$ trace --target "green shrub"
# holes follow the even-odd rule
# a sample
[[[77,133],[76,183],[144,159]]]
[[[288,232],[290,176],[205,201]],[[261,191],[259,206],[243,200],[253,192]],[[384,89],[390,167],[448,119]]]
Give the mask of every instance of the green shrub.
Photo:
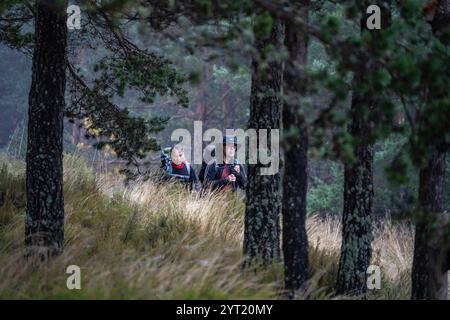
[[[314,177],[312,187],[308,190],[307,199],[307,211],[309,215],[318,214],[323,215],[327,214],[336,215],[340,215],[342,211],[343,199],[343,167],[331,162],[330,169],[330,177],[325,181],[318,177]]]

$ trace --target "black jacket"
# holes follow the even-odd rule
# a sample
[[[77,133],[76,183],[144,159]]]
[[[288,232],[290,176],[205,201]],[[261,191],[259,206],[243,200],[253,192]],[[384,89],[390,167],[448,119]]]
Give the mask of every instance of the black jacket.
[[[236,191],[238,188],[245,189],[246,184],[247,180],[246,174],[244,166],[235,160],[233,164],[219,164],[215,161],[213,161],[206,167],[205,172],[205,184],[208,188],[210,186],[213,190],[222,189],[227,186],[231,186],[232,191]],[[222,173],[227,165],[230,173],[236,175],[236,182],[229,182],[226,178],[222,178]],[[234,170],[234,166],[239,165],[240,169],[240,173],[238,175]]]
[[[207,167],[207,163],[206,162],[202,162],[202,164],[198,177],[201,183],[204,183],[205,177],[205,172]]]

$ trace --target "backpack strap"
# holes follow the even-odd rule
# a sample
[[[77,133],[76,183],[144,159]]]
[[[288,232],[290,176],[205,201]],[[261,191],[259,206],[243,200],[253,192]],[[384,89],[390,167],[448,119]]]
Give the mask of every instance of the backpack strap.
[[[186,161],[184,162],[187,170],[187,174],[189,178],[190,176],[190,172],[191,168],[190,164]]]

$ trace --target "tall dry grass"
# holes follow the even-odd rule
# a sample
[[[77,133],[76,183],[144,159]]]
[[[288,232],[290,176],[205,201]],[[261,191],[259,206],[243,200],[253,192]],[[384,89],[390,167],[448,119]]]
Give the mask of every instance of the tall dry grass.
[[[75,155],[64,155],[65,214],[65,249],[62,255],[44,265],[32,266],[23,260],[24,200],[24,166],[5,158],[0,158],[0,169],[5,162],[1,174],[0,193],[3,199],[0,208],[0,298],[29,299],[65,298],[108,299],[274,299],[282,297],[282,266],[278,265],[257,273],[241,271],[244,205],[243,196],[227,194],[209,194],[200,198],[193,195],[174,184],[162,184],[157,181],[137,182],[124,186],[121,176],[111,174],[95,175],[82,159]],[[409,275],[413,244],[413,229],[409,226],[388,220],[375,230],[374,263],[379,264],[383,272],[382,289],[370,294],[373,299],[409,297]],[[314,215],[307,220],[312,276],[307,293],[313,299],[333,298],[333,287],[337,270],[340,246],[340,224],[337,218],[320,218]],[[78,265],[82,271],[82,290],[67,290],[65,269],[70,265]]]

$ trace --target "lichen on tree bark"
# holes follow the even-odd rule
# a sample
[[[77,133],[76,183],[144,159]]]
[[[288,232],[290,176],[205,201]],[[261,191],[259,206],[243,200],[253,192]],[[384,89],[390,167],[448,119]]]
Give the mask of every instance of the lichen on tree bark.
[[[280,256],[280,218],[281,200],[280,172],[273,175],[260,175],[261,164],[248,165],[248,184],[246,190],[247,199],[245,212],[244,253],[246,265],[256,262],[266,265],[278,260]],[[282,66],[280,58],[276,56],[283,44],[284,32],[284,27],[280,20],[274,19],[269,37],[257,37],[255,47],[261,56],[252,60],[252,78],[249,128],[257,129],[280,129],[281,104]],[[270,47],[273,47],[272,57],[264,56],[264,52]],[[261,62],[266,59],[270,60],[266,69],[261,70]]]

